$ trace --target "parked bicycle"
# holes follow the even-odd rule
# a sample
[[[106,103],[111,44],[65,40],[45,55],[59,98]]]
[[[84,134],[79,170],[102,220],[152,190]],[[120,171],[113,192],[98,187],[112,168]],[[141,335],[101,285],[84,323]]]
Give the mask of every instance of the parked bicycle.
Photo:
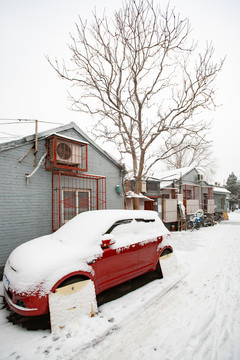
[[[207,215],[203,215],[202,219],[202,223],[204,224],[202,224],[204,227],[213,226],[215,223],[213,214],[205,214]]]
[[[222,213],[215,213],[214,217],[214,221],[219,223],[220,222],[225,219],[224,218],[224,217]]]
[[[199,230],[200,228],[203,224],[202,218],[204,214],[202,209],[199,209],[195,214],[191,216],[189,221],[187,221],[186,226],[186,228],[191,230],[193,231],[194,229]]]

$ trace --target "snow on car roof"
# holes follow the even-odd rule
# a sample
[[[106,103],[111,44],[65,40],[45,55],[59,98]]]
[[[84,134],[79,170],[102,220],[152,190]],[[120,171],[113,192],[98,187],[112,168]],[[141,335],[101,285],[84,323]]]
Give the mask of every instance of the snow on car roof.
[[[100,242],[102,234],[103,236],[113,223],[120,220],[141,218],[148,219],[159,219],[157,212],[144,210],[97,210],[95,211],[83,212],[72,219],[64,225],[52,235],[52,238],[57,239],[63,241],[76,241],[87,240],[89,244],[96,243],[96,237],[98,237]],[[163,228],[165,228],[163,224]]]

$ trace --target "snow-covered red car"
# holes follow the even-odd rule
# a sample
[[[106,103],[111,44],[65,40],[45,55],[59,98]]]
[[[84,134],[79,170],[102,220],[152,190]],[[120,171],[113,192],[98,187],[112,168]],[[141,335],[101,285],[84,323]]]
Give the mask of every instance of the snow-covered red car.
[[[162,278],[160,262],[161,256],[173,252],[170,235],[155,211],[127,210],[100,210],[81,213],[67,223],[54,233],[26,242],[15,249],[10,255],[4,269],[3,280],[6,300],[10,308],[15,312],[21,315],[31,316],[44,314],[48,312],[48,295],[60,287],[90,278],[95,286],[96,294],[147,272],[157,271]]]

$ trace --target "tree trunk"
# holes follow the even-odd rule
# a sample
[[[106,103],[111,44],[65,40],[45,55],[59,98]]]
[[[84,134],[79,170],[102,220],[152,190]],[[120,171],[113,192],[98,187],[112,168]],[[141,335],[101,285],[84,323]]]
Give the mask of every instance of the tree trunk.
[[[139,198],[137,197],[136,196],[133,200],[133,206],[134,210],[140,210]]]
[[[137,177],[136,176],[135,181],[134,193],[139,195],[140,194],[141,186],[141,178]],[[134,210],[139,210],[140,208],[139,197],[135,197],[134,200],[133,204]]]

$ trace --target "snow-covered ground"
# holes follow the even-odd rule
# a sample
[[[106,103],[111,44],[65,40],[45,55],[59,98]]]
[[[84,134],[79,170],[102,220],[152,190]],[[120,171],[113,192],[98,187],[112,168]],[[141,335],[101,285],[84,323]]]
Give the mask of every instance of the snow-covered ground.
[[[79,324],[57,336],[46,330],[29,331],[18,325],[14,325],[7,320],[8,312],[4,308],[0,310],[0,359],[22,359],[26,360],[59,359],[69,360],[100,359],[130,359],[195,360],[240,360],[240,216],[240,212],[230,213],[230,220],[210,228],[203,228],[198,231],[189,232],[173,233],[174,249],[178,259],[179,266],[178,271],[166,278],[154,281],[116,300],[100,306],[98,315],[93,318],[83,318]],[[2,297],[2,283],[0,283],[0,294]]]

